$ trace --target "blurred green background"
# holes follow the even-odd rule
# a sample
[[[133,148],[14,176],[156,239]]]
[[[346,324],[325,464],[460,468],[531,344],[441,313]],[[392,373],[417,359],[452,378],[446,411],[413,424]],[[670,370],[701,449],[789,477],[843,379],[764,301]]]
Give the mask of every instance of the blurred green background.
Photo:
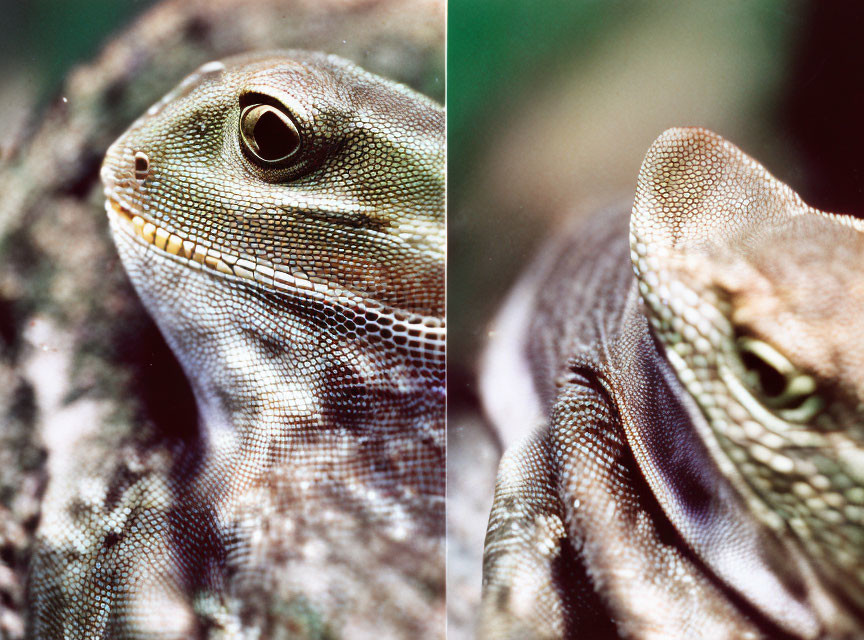
[[[154,0],[89,0],[78,2],[63,0],[1,0],[0,5],[0,68],[0,79],[23,75],[21,79],[33,94],[43,99],[58,87],[67,71],[73,66],[94,56],[114,30],[153,4]]]
[[[451,379],[469,387],[488,321],[505,290],[541,240],[570,219],[611,202],[630,198],[641,158],[654,138],[669,126],[708,126],[736,143],[817,206],[834,211],[862,212],[860,150],[864,144],[860,114],[864,108],[864,72],[859,36],[864,20],[864,3],[848,1],[737,0],[732,2],[621,0],[550,0],[546,2],[487,0],[450,0],[448,18],[449,263],[448,300]]]
[[[70,67],[95,55],[106,38],[120,25],[153,4],[153,0],[88,0],[84,2],[70,2],[66,0],[26,0],[19,2],[4,0],[0,5],[3,19],[0,23],[0,62],[6,71],[14,71],[14,66],[26,66],[29,74],[43,87],[56,87]]]
[[[0,120],[6,125],[0,128],[0,149],[16,140],[21,129],[39,123],[33,113],[38,113],[59,91],[65,76],[75,65],[92,59],[115,31],[153,4],[155,0],[83,0],[77,3],[64,0],[0,0],[0,114]]]

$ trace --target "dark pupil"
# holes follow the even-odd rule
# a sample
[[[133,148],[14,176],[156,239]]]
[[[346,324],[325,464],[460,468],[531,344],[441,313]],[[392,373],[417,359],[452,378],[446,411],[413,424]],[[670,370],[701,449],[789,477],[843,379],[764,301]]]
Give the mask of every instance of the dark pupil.
[[[776,369],[760,358],[752,353],[744,352],[742,355],[743,364],[750,370],[757,374],[762,392],[768,397],[776,397],[781,395],[785,391],[787,384],[786,377]]]
[[[258,148],[258,155],[265,160],[277,160],[291,154],[296,148],[299,142],[296,132],[272,111],[266,111],[258,118],[253,130],[254,141]]]

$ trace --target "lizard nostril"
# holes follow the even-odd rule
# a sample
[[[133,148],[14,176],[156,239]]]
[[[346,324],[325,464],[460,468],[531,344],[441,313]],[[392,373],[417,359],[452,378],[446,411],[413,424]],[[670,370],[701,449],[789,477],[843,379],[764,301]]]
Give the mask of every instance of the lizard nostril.
[[[146,153],[139,151],[136,152],[134,157],[135,167],[135,174],[137,179],[142,180],[146,178],[148,174],[150,165],[149,158]]]

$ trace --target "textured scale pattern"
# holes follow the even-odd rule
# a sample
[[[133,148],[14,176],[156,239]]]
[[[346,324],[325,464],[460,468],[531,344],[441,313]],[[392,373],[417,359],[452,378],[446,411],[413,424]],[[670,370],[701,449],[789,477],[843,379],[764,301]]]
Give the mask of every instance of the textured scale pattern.
[[[629,638],[856,638],[864,631],[862,591],[862,427],[864,423],[864,300],[856,279],[864,266],[864,227],[855,219],[816,211],[734,146],[704,129],[674,129],[663,134],[649,150],[640,172],[632,216],[612,210],[580,226],[529,274],[507,307],[530,305],[524,319],[493,339],[490,351],[510,350],[516,355],[487,361],[509,362],[530,372],[524,403],[541,408],[543,425],[509,449],[501,463],[484,555],[483,635],[488,638],[624,637]],[[496,411],[494,387],[486,386],[486,399],[504,434],[517,429]]]
[[[444,430],[444,110],[427,98],[330,55],[291,51],[241,56],[203,66],[140,118],[107,152],[102,173],[111,228],[127,274],[183,366],[194,392],[200,419],[170,446],[129,441],[97,469],[80,468],[49,488],[31,586],[34,638],[233,638],[438,637],[443,636]],[[244,101],[259,101],[284,111],[298,129],[300,149],[275,167],[244,150],[239,122]]]

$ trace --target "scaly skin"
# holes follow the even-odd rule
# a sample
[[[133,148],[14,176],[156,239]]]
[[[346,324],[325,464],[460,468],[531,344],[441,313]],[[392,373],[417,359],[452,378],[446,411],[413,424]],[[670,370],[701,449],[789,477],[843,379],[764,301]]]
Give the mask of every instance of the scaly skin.
[[[484,631],[486,637],[767,638],[855,638],[864,633],[864,294],[859,281],[864,264],[864,225],[853,218],[817,212],[750,158],[714,134],[697,128],[666,131],[649,150],[641,170],[627,238],[627,215],[617,210],[594,219],[562,242],[521,286],[501,320],[502,333],[490,353],[486,401],[503,434],[534,418],[542,427],[510,449],[502,460],[484,555]],[[510,419],[500,409],[506,377],[527,380],[522,413]]]
[[[87,506],[48,509],[31,588],[35,637],[360,637],[374,629],[398,637],[443,636],[444,352],[444,122],[442,109],[426,98],[329,55],[292,51],[240,56],[204,66],[153,107],[108,150],[102,171],[112,232],[127,273],[184,368],[194,390],[201,422],[168,457],[141,450],[124,453],[114,474],[90,488]]]

